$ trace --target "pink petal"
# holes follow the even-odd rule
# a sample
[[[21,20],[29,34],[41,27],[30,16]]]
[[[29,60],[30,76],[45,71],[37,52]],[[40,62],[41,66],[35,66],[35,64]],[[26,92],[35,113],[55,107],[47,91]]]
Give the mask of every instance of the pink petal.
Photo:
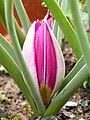
[[[41,24],[40,22],[36,22],[35,30],[36,30],[35,34],[34,43],[34,53],[35,57],[34,55],[35,64],[36,68],[37,76],[39,87],[40,89],[40,85],[43,84],[44,84],[44,34],[43,23]]]
[[[42,85],[46,85],[50,87],[52,92],[53,89],[55,84],[56,78],[57,66],[56,57],[55,48],[54,48],[52,39],[48,29],[47,24],[43,21],[39,27],[38,28],[35,35],[36,36],[34,42],[35,48],[34,52],[35,50],[35,62],[37,74],[38,84],[39,82],[39,88]],[[36,28],[37,26],[38,22],[37,24],[36,22]]]
[[[48,23],[52,30],[53,23],[53,19],[51,15],[50,16],[50,11],[48,10],[46,15],[43,20],[44,21]]]
[[[65,71],[65,65],[63,55],[59,45],[55,37],[51,28],[52,28],[52,17],[50,16],[50,12],[48,12],[43,21],[39,22],[39,21],[33,23],[30,28],[27,35],[26,40],[25,40],[22,52],[27,65],[29,69],[33,79],[36,85],[37,89],[38,90],[40,91],[44,104],[46,105],[48,104],[50,99],[55,92],[59,88],[62,81],[64,77]]]
[[[56,39],[54,34],[53,33],[53,32],[48,24],[47,24],[49,32],[50,33],[53,44],[54,48],[55,48],[56,56],[57,68],[56,79],[53,91],[52,92],[52,96],[55,92],[56,91],[57,91],[60,86],[65,74],[65,64],[62,52],[57,40]]]

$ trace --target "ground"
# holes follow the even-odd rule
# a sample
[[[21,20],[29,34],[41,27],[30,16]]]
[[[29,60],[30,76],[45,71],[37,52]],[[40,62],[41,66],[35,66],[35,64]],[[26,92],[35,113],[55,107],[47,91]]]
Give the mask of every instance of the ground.
[[[4,94],[3,99],[0,99],[0,120],[3,117],[5,117],[12,120],[15,116],[19,115],[23,116],[24,114],[30,120],[43,120],[46,118],[42,118],[39,116],[34,116],[34,115],[24,96],[13,80],[9,75],[5,75],[1,73],[0,76],[0,93]],[[74,102],[78,105],[74,106],[71,105],[67,107],[65,105],[55,117],[53,117],[53,116],[47,119],[48,120],[80,120],[90,120],[90,88],[86,88],[86,89],[82,86],[73,96],[69,101],[72,102]],[[77,60],[70,47],[68,43],[66,43],[65,46],[66,46],[64,52],[62,53],[64,53],[66,68],[66,75],[70,71],[75,64]]]

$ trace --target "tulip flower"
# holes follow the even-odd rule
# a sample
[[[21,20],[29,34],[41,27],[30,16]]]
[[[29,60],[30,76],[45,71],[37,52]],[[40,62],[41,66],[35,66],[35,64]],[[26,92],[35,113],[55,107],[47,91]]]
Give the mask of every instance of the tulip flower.
[[[31,26],[26,37],[26,39],[24,43],[22,52],[27,65],[29,69],[36,86],[38,91],[40,92],[44,104],[46,107],[49,103],[51,99],[54,94],[58,89],[59,88],[64,77],[65,69],[65,65],[63,55],[60,47],[57,40],[56,39],[53,33],[52,28],[52,22],[53,20],[49,12],[48,12],[44,19],[41,21],[35,21]]]

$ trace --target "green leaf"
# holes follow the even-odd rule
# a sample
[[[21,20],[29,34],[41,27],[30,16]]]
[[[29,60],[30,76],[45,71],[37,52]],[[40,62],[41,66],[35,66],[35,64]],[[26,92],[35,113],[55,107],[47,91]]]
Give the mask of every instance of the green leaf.
[[[24,81],[23,75],[22,74],[20,70],[16,64],[7,52],[0,43],[0,65],[1,63],[10,74],[15,81],[18,86],[21,90],[25,96],[27,100],[31,106],[34,112],[37,113],[38,113],[35,105],[30,92]]]
[[[58,28],[59,28],[58,24],[56,20],[54,20],[53,31],[56,38],[57,40],[57,36]],[[60,6],[61,6],[62,0],[57,0],[57,1],[59,5]]]
[[[89,75],[88,70],[85,64],[80,70],[72,79],[63,89],[56,97],[54,97],[52,101],[51,102],[51,103],[47,109],[44,115],[45,116],[56,115],[63,106],[70,98],[76,91],[83,83]]]
[[[57,35],[57,39],[60,45],[62,44],[62,38],[64,37],[63,33],[60,28],[60,26],[58,26]],[[66,15],[66,11],[68,2],[68,0],[62,0],[61,4],[61,8],[65,15]],[[61,0],[57,0],[59,1]]]
[[[58,93],[70,82],[73,78],[80,70],[85,64],[83,55],[78,61],[74,67],[64,79],[65,80],[63,80]]]
[[[0,33],[0,43],[9,54],[12,58],[17,64],[19,66],[18,62],[16,58],[14,50],[12,45],[8,42],[7,41]]]
[[[4,9],[4,0],[0,0],[0,19],[2,22],[5,28],[6,28],[5,16]]]
[[[90,26],[90,0],[87,0],[87,8],[88,14],[89,24],[89,28]]]
[[[11,38],[12,42],[15,52],[15,54],[19,62],[21,70],[25,79],[25,83],[27,84],[28,88],[30,91],[37,106],[38,110],[40,114],[44,114],[45,110],[46,110],[44,105],[39,91],[34,82],[30,73],[26,64],[22,55],[22,52],[19,44],[18,39],[16,32],[15,27],[13,16],[13,1],[11,0],[7,0],[9,2],[5,2],[7,1],[5,0],[4,0],[5,8],[5,13],[7,28]]]
[[[19,42],[21,49],[23,46],[23,44],[25,40],[26,35],[22,32],[20,27],[17,22],[15,18],[14,17],[15,27],[16,31]]]
[[[89,73],[90,73],[90,47],[88,37],[84,27],[83,22],[81,18],[81,13],[79,7],[78,3],[79,4],[78,0],[73,0],[75,1],[69,0],[70,8],[71,8],[71,12],[74,24],[75,29],[77,34],[79,43],[83,54],[84,56],[85,62],[86,62]]]
[[[15,18],[14,17],[16,31],[17,33],[18,39],[19,37],[19,42],[21,46],[21,48],[22,48],[25,38],[25,36],[22,32]],[[0,0],[0,19],[5,29],[7,30],[6,22],[5,17],[4,4],[4,0]]]
[[[17,11],[19,17],[22,25],[24,29],[25,33],[27,33],[30,26],[30,21],[26,12],[22,3],[22,0],[13,0],[15,5],[15,7]]]
[[[77,57],[78,58],[80,58],[82,54],[81,51],[78,41],[77,35],[76,34],[72,26],[68,20],[65,16],[63,12],[57,3],[56,0],[44,0],[44,1],[50,10],[52,14],[56,20],[62,31],[69,42],[73,50]]]

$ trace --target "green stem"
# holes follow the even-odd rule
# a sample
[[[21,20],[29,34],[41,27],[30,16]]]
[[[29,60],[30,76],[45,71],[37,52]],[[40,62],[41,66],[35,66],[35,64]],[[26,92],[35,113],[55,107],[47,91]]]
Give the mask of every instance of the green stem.
[[[55,18],[62,31],[69,42],[73,50],[77,57],[78,58],[80,58],[82,54],[81,51],[78,41],[77,35],[76,34],[73,28],[68,20],[65,16],[61,9],[57,3],[56,0],[44,0],[45,4],[47,5],[50,10],[52,14]]]
[[[57,39],[60,45],[62,45],[62,41],[63,33],[60,28],[60,26],[58,26],[57,35]],[[68,0],[62,0],[61,4],[61,8],[64,13],[65,15],[66,13],[66,12]]]
[[[30,26],[30,22],[26,12],[22,3],[22,0],[13,0],[15,5],[15,7],[19,16],[21,23],[25,31],[25,33],[27,33]]]
[[[55,98],[54,97],[51,103],[47,109],[44,115],[45,116],[56,115],[58,112],[63,106],[70,98],[75,92],[83,83],[89,75],[86,65],[84,65],[80,70],[72,79],[64,88]]]
[[[26,35],[25,37],[24,33],[22,33],[21,29],[18,24],[15,18],[14,19],[16,32],[18,37],[19,43],[22,49],[23,45],[23,43],[24,43]]]
[[[5,13],[7,28],[9,33],[11,37],[12,42],[15,52],[17,58],[19,62],[20,66],[22,70],[23,76],[24,74],[26,85],[27,83],[28,89],[29,89],[34,100],[36,104],[40,114],[43,114],[45,111],[45,107],[43,103],[39,92],[37,87],[36,87],[31,75],[29,71],[23,58],[22,54],[18,40],[18,39],[15,28],[14,24],[13,15],[13,4],[12,0],[7,0],[7,3],[6,0],[4,0],[5,8]]]
[[[56,38],[57,39],[58,26],[58,24],[56,20],[54,20],[53,31]],[[61,7],[61,4],[62,0],[57,0],[58,3]]]
[[[85,61],[87,65],[89,72],[90,74],[90,49],[88,37],[83,25],[83,22],[81,18],[81,14],[79,8],[79,4],[78,0],[72,0],[74,1],[70,0],[69,0],[70,8],[71,8],[71,12],[74,24],[75,28],[75,29],[77,33],[78,38],[81,49],[84,56]]]

